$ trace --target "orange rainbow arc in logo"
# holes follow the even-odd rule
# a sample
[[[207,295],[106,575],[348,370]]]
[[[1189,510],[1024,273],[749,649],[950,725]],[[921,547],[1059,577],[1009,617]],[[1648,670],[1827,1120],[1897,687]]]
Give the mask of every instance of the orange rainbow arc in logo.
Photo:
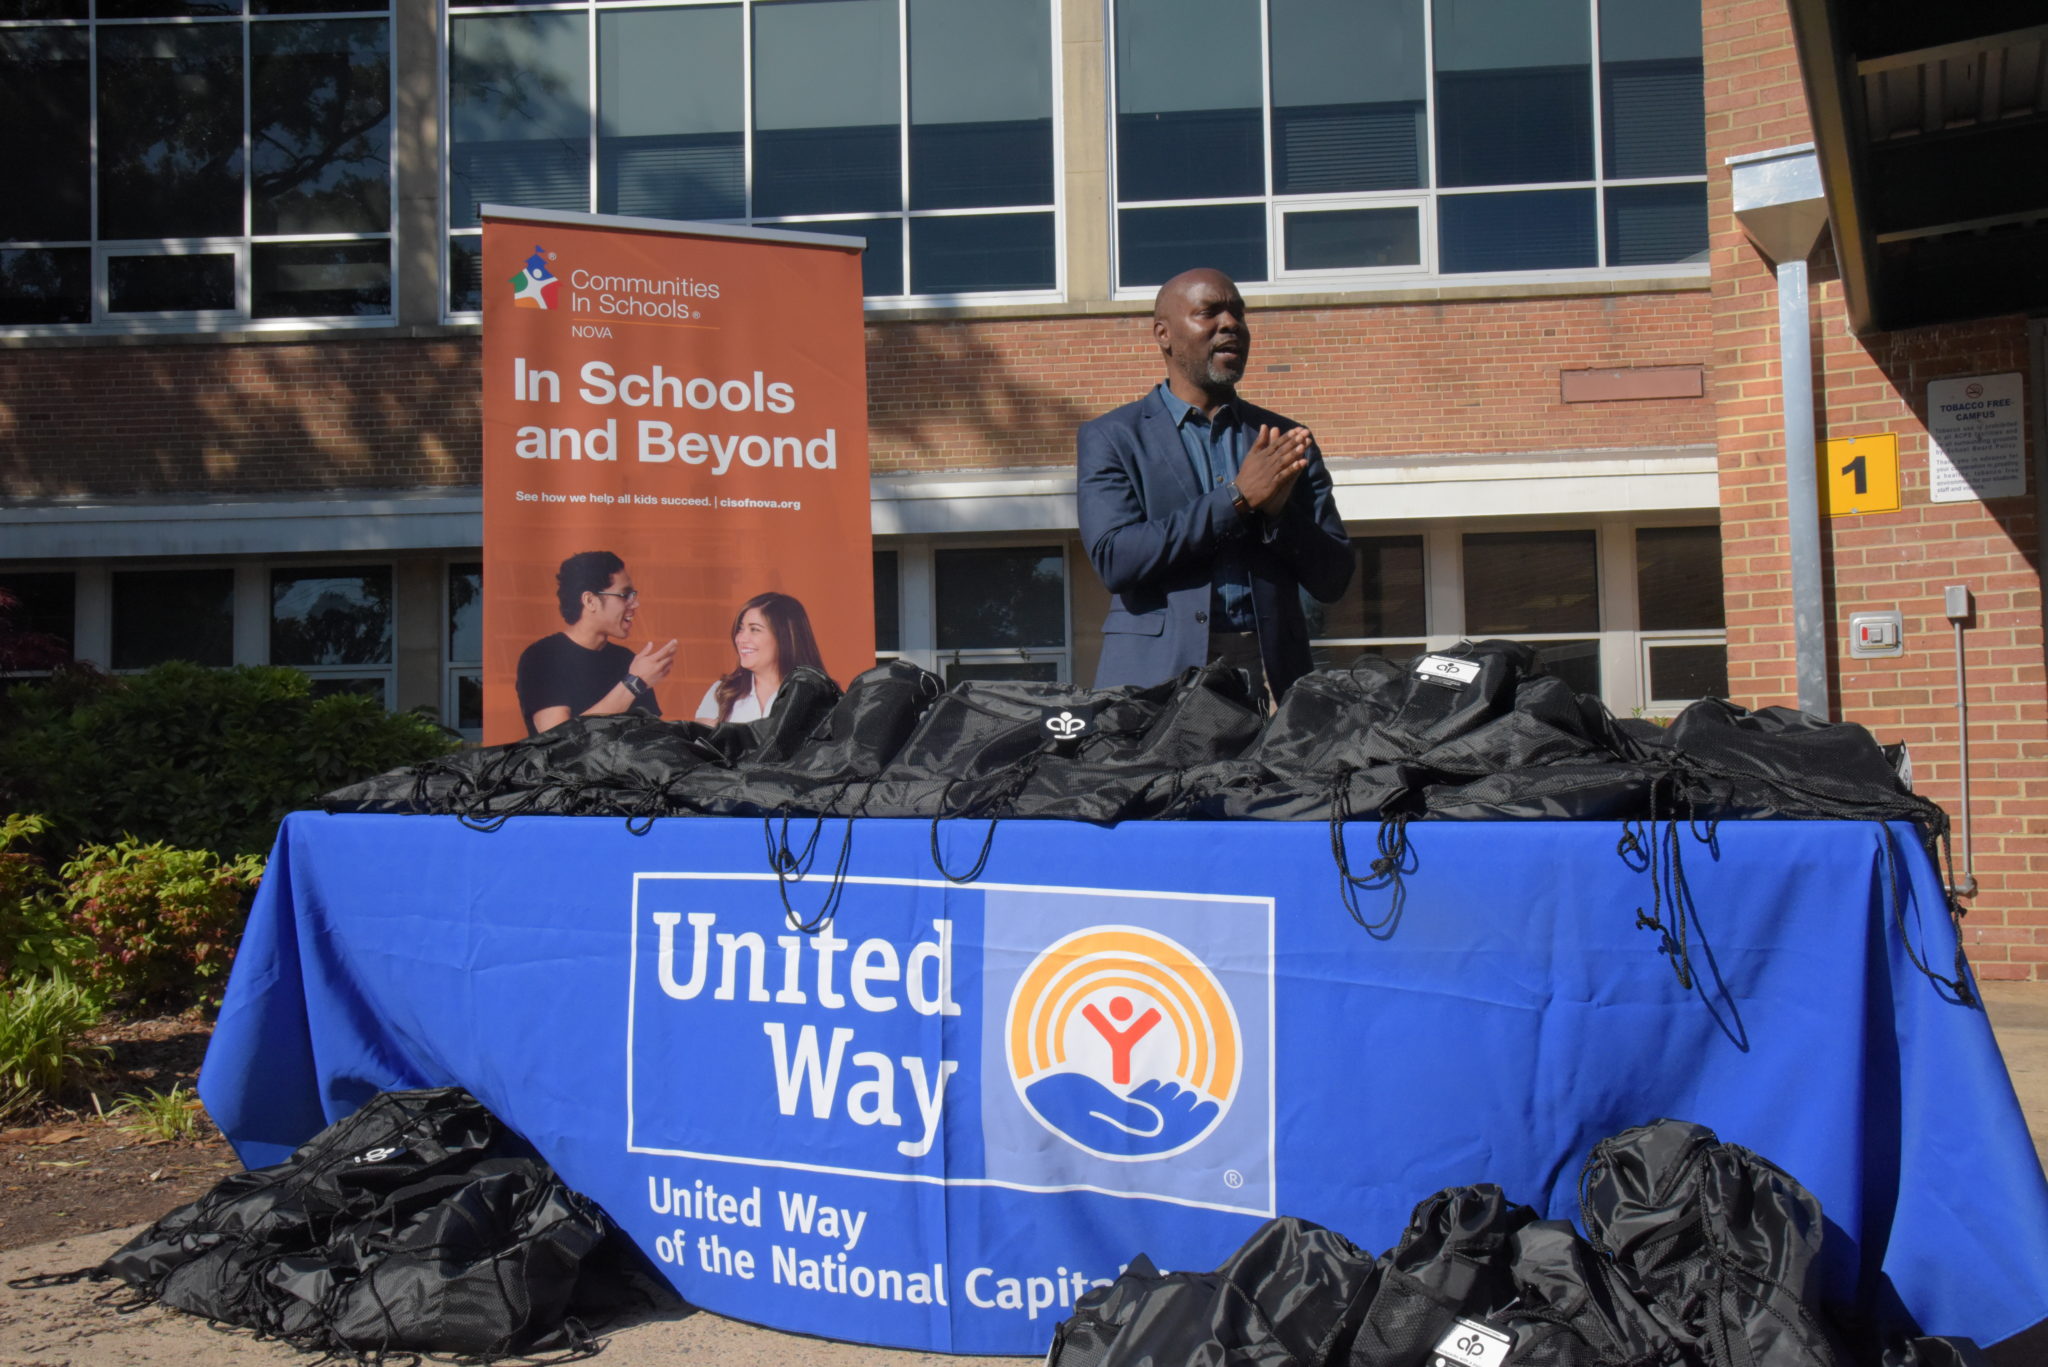
[[[1241,1036],[1233,1005],[1210,969],[1182,945],[1156,932],[1129,926],[1097,926],[1066,936],[1043,951],[1022,975],[1011,998],[1006,1027],[1006,1057],[1014,1080],[1034,1116],[1056,1132],[1088,1151],[1125,1159],[1164,1157],[1197,1142],[1219,1120],[1236,1094],[1243,1066]],[[1075,1091],[1094,1086],[1102,1105],[1088,1102]],[[1183,1122],[1169,1129],[1161,1105]]]

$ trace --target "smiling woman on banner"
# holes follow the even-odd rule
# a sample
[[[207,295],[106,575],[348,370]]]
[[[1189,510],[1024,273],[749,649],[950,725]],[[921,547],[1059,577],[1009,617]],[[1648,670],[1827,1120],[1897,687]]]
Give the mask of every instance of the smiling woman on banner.
[[[649,642],[636,653],[619,643],[629,635],[640,597],[621,559],[610,551],[584,551],[563,560],[556,577],[558,607],[568,629],[537,640],[523,651],[517,665],[516,690],[529,737],[578,716],[603,716],[635,711],[658,717],[662,714],[653,688],[671,671],[678,644],[674,638],[659,647]]]
[[[799,599],[773,591],[757,595],[742,606],[732,627],[738,667],[711,685],[700,703],[695,720],[707,724],[754,721],[771,714],[780,685],[793,669],[807,666],[824,674],[825,670],[807,613]]]

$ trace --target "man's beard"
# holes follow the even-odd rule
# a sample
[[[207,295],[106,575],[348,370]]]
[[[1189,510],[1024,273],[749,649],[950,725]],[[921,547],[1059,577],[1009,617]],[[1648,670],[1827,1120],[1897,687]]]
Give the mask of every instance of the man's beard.
[[[1245,358],[1241,356],[1227,360],[1213,354],[1207,359],[1204,372],[1207,380],[1212,386],[1233,388],[1245,372]]]

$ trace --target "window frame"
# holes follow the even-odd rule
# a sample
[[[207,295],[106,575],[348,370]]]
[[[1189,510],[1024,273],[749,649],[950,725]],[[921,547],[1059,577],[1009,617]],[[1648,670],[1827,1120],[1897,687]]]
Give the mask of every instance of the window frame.
[[[1246,297],[1298,293],[1306,286],[1349,292],[1408,289],[1418,282],[1480,288],[1537,283],[1567,283],[1709,277],[1709,244],[1694,261],[1631,266],[1603,265],[1609,255],[1607,190],[1661,184],[1709,185],[1707,166],[1696,175],[1623,178],[1607,175],[1599,0],[1584,0],[1589,31],[1590,139],[1592,178],[1585,180],[1449,187],[1441,183],[1438,148],[1435,12],[1433,0],[1422,0],[1423,58],[1424,185],[1411,189],[1337,194],[1282,195],[1274,189],[1272,46],[1271,0],[1259,0],[1261,121],[1264,186],[1262,195],[1124,201],[1118,194],[1117,0],[1106,0],[1104,42],[1106,181],[1110,298],[1117,301],[1150,300],[1158,285],[1124,285],[1120,279],[1123,216],[1126,210],[1257,205],[1265,207],[1267,272],[1263,280],[1237,281]],[[1593,195],[1595,265],[1527,270],[1446,273],[1441,270],[1441,201],[1446,198],[1545,190],[1590,191]],[[1380,201],[1424,200],[1422,255],[1428,267],[1384,267],[1321,271],[1286,270],[1282,218],[1287,211],[1332,199],[1370,208]]]
[[[1636,532],[1648,528],[1701,526],[1719,523],[1717,509],[1699,509],[1647,514],[1616,513],[1347,523],[1347,531],[1353,538],[1419,536],[1423,539],[1425,633],[1380,637],[1315,637],[1310,646],[1316,652],[1350,652],[1366,647],[1420,643],[1423,651],[1442,652],[1471,637],[1465,629],[1463,543],[1467,533],[1573,531],[1594,533],[1594,564],[1599,613],[1595,629],[1518,634],[1507,638],[1539,646],[1549,642],[1596,640],[1600,650],[1600,697],[1616,715],[1675,712],[1694,699],[1654,699],[1649,696],[1648,650],[1667,644],[1727,646],[1726,629],[1641,629],[1636,583]]]
[[[899,631],[896,651],[877,651],[877,661],[899,658],[908,660],[944,679],[949,664],[1054,663],[1056,682],[1072,683],[1075,655],[1074,586],[1077,569],[1077,547],[1071,531],[1050,529],[1036,533],[1020,532],[998,536],[876,537],[875,550],[897,553]],[[1059,646],[940,648],[937,643],[938,552],[953,550],[994,550],[1019,548],[1056,549],[1061,557],[1063,640]]]
[[[443,264],[439,310],[444,324],[479,323],[482,310],[455,307],[455,272],[449,268],[455,238],[480,238],[483,229],[452,226],[454,196],[449,63],[454,19],[476,16],[564,13],[588,15],[585,39],[588,115],[585,212],[596,213],[601,182],[598,150],[600,93],[597,22],[601,14],[650,8],[739,7],[741,11],[744,194],[747,213],[735,218],[704,220],[721,226],[773,228],[856,236],[858,223],[893,218],[903,224],[897,262],[905,293],[863,297],[864,312],[885,313],[938,307],[1018,305],[1065,301],[1069,281],[1062,14],[1060,0],[1037,0],[1047,6],[1051,97],[1052,198],[1051,203],[938,209],[910,208],[911,137],[909,0],[897,0],[899,197],[896,211],[844,212],[766,216],[754,214],[754,7],[775,0],[665,0],[651,7],[645,0],[565,0],[452,6],[450,0],[435,0],[440,28],[437,50],[439,198],[436,248]],[[1052,219],[1054,280],[1050,287],[1040,289],[911,294],[912,222],[947,217],[985,217],[1045,213]]]
[[[73,29],[88,33],[87,117],[89,126],[87,172],[89,238],[0,241],[0,250],[87,250],[90,254],[90,322],[13,324],[6,330],[23,337],[170,334],[205,332],[300,332],[394,327],[398,320],[399,277],[398,226],[402,196],[398,122],[399,75],[396,30],[399,23],[396,0],[382,6],[347,12],[163,16],[142,18],[0,19],[0,30]],[[100,204],[99,45],[95,37],[102,29],[226,25],[239,25],[242,81],[241,111],[241,235],[208,237],[112,238],[99,235]],[[255,231],[252,143],[251,25],[302,22],[324,19],[380,22],[386,25],[387,171],[388,206],[383,231],[306,234],[260,234]],[[368,242],[384,241],[391,285],[389,310],[383,314],[260,318],[254,315],[253,261],[257,245]],[[172,310],[114,314],[109,312],[108,262],[110,257],[232,253],[235,257],[235,309]]]

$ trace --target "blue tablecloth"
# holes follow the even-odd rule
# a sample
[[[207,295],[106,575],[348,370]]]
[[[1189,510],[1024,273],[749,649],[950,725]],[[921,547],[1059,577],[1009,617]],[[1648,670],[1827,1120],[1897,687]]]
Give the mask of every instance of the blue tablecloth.
[[[1680,985],[1666,935],[1680,920],[1611,823],[1413,825],[1404,894],[1360,892],[1369,932],[1344,907],[1325,825],[1004,822],[974,884],[952,885],[934,867],[928,822],[856,822],[835,917],[819,937],[792,932],[758,821],[677,819],[636,835],[614,820],[533,818],[482,833],[450,819],[296,814],[285,823],[239,955],[200,1090],[246,1163],[268,1164],[379,1089],[463,1084],[616,1218],[692,1303],[746,1320],[831,1337],[963,1353],[1039,1353],[1076,1295],[1144,1250],[1162,1267],[1213,1267],[1269,1214],[1294,1214],[1337,1228],[1371,1251],[1392,1245],[1415,1202],[1447,1185],[1489,1181],[1553,1217],[1575,1216],[1575,1177],[1595,1141],[1662,1116],[1695,1120],[1785,1166],[1820,1198],[1833,1227],[1833,1293],[1868,1310],[1895,1293],[1927,1331],[1999,1341],[2048,1317],[2048,1192],[1984,1014],[1948,1002],[1905,952],[1946,969],[1955,950],[1934,871],[1908,830],[1864,823],[1736,822],[1680,834],[1693,986]],[[791,901],[802,915],[823,908],[845,826],[829,822]],[[955,872],[972,866],[988,827],[944,822],[939,853]],[[1368,864],[1374,826],[1349,827],[1355,866]]]

